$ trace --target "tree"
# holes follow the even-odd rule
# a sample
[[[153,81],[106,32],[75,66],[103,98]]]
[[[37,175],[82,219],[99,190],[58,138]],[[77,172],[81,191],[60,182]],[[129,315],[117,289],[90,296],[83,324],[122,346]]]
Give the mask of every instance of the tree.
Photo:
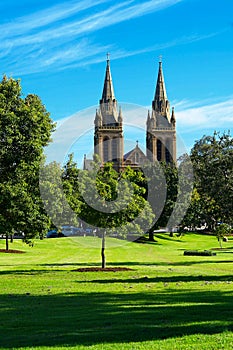
[[[185,154],[179,158],[177,166],[175,164],[157,163],[148,164],[149,172],[149,187],[154,189],[151,193],[153,197],[152,206],[154,212],[157,220],[153,226],[149,231],[149,240],[154,241],[153,231],[160,227],[167,227],[170,233],[170,236],[173,236],[173,228],[180,225],[189,206],[193,185],[193,174],[191,161],[187,154]]]
[[[143,172],[144,173],[143,180],[138,185],[147,190],[143,196],[149,203],[152,209],[154,215],[154,219],[151,225],[148,230],[149,237],[149,241],[154,241],[154,231],[158,226],[161,221],[161,215],[164,210],[165,202],[166,202],[167,190],[166,177],[164,173],[164,169],[162,164],[158,162],[149,162],[143,166]]]
[[[165,201],[163,210],[157,222],[157,227],[166,227],[173,211],[177,199],[178,189],[178,168],[173,165],[162,163],[161,165],[165,176],[166,184],[166,199]]]
[[[105,257],[105,236],[113,232],[117,232],[119,236],[126,238],[126,236],[133,233],[136,239],[137,235],[143,234],[148,226],[150,226],[154,217],[152,210],[148,202],[143,196],[147,192],[145,188],[136,184],[143,181],[143,173],[136,172],[129,168],[120,174],[113,169],[112,163],[106,163],[103,168],[99,168],[99,163],[97,158],[95,157],[92,171],[83,171],[79,170],[79,176],[75,178],[74,176],[65,176],[63,181],[70,182],[72,189],[79,192],[74,196],[83,203],[79,206],[80,212],[79,216],[84,222],[97,228],[102,237],[101,258],[102,256],[102,268],[106,266]]]
[[[79,170],[76,163],[73,160],[73,155],[69,155],[69,158],[63,169],[59,163],[53,162],[41,166],[40,171],[40,191],[43,201],[45,209],[51,221],[51,226],[56,227],[60,232],[63,225],[67,225],[78,226],[78,217],[80,213],[82,203],[80,199],[79,186]]]
[[[203,212],[203,207],[201,198],[196,188],[194,188],[192,194],[190,204],[188,209],[181,223],[181,228],[187,227],[193,230],[197,227],[200,227],[205,221],[206,223],[205,218]]]
[[[232,213],[233,191],[233,140],[230,133],[224,133],[221,135],[216,132],[211,136],[203,136],[201,140],[197,141],[191,151],[191,157],[193,164],[195,175],[195,181],[197,190],[206,206],[209,218],[212,222],[210,224],[213,229],[218,220],[232,225],[233,216]],[[207,202],[212,202],[211,208]]]
[[[22,97],[20,81],[4,76],[0,84],[0,177],[0,227],[1,233],[6,235],[6,250],[8,247],[8,236],[15,231],[23,231],[25,234],[25,240],[29,241],[38,234],[42,234],[46,229],[49,221],[46,214],[43,209],[39,188],[39,172],[40,164],[43,158],[43,147],[47,145],[50,140],[50,136],[55,126],[41,101],[38,96],[30,94],[24,98]]]
[[[224,236],[225,237],[231,233],[231,227],[228,225],[224,223],[222,223],[218,225],[217,226],[215,229],[215,233],[220,245],[221,250],[222,248],[222,241],[224,240]]]

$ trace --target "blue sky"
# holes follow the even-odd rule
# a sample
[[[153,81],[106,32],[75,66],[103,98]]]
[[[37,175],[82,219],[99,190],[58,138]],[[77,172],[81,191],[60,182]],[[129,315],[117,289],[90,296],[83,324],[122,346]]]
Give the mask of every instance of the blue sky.
[[[204,134],[212,134],[214,130],[232,130],[233,116],[233,0],[216,1],[206,0],[127,0],[123,1],[97,0],[70,0],[66,1],[50,0],[1,0],[0,5],[0,61],[1,73],[16,78],[20,78],[24,94],[35,93],[39,95],[54,120],[60,122],[82,110],[98,104],[102,91],[105,68],[106,53],[111,52],[111,67],[116,97],[120,104],[129,103],[149,108],[153,98],[157,74],[159,55],[163,56],[163,67],[168,97],[176,112],[178,133],[188,149]],[[85,137],[80,153],[84,153],[84,144],[92,144],[92,138]],[[94,115],[89,115],[90,130],[92,128]],[[131,138],[138,136],[131,133]]]

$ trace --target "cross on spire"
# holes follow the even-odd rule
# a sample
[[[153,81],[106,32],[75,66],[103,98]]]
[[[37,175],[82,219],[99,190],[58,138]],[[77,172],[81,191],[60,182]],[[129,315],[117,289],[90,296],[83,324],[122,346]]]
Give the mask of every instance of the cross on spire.
[[[162,56],[160,56],[159,64],[159,68],[156,86],[155,94],[153,104],[153,109],[163,113],[166,109],[167,99],[165,84],[163,75],[162,62]]]

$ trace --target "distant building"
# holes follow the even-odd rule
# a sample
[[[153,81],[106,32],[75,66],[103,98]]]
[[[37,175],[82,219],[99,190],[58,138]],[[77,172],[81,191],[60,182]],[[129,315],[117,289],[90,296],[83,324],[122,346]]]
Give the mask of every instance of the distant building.
[[[116,170],[119,171],[125,167],[130,166],[137,169],[148,161],[157,161],[169,163],[176,163],[176,121],[173,107],[170,113],[170,104],[167,97],[162,68],[162,62],[159,62],[159,69],[154,98],[152,102],[152,110],[148,111],[147,120],[145,115],[146,131],[146,147],[147,149],[146,156],[137,144],[135,148],[124,155],[123,115],[121,107],[118,108],[117,101],[114,94],[113,84],[111,74],[109,57],[107,57],[107,62],[102,97],[99,102],[99,107],[96,111],[94,123],[95,130],[94,133],[94,153],[98,154],[102,165],[107,162],[112,162]],[[91,166],[91,160],[84,157],[84,169],[89,170]]]

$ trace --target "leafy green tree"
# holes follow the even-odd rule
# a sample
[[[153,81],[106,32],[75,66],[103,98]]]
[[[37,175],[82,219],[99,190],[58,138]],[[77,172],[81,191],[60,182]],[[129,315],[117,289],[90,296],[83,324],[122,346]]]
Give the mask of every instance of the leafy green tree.
[[[166,178],[164,172],[164,168],[162,164],[158,162],[149,162],[143,167],[144,175],[143,180],[138,185],[146,189],[146,194],[145,192],[144,198],[148,200],[152,209],[154,215],[154,219],[152,224],[148,230],[149,237],[149,241],[154,241],[154,230],[159,227],[159,222],[161,222],[161,215],[164,210],[167,194],[167,189]]]
[[[162,212],[157,224],[158,227],[166,227],[173,211],[177,199],[178,189],[178,170],[175,166],[168,164],[162,163],[162,169],[163,169],[166,181],[166,188],[167,192],[165,204]]]
[[[217,225],[215,229],[215,233],[217,238],[220,245],[221,250],[222,248],[222,241],[224,240],[224,236],[225,237],[231,233],[231,227],[228,225],[224,223],[220,223],[222,224]]]
[[[150,226],[154,217],[152,210],[148,202],[143,196],[147,190],[137,183],[144,181],[143,176],[140,172],[136,172],[129,168],[120,174],[114,170],[112,163],[106,163],[103,168],[99,169],[98,161],[93,162],[93,171],[80,171],[79,178],[79,189],[83,204],[81,208],[80,218],[89,224],[97,227],[102,236],[102,246],[101,251],[102,263],[102,267],[105,268],[105,235],[113,232],[117,232],[119,236],[125,237],[129,234],[139,235],[145,232],[147,226]]]
[[[6,247],[8,250],[8,237],[15,231],[23,231],[25,234],[25,240],[29,241],[39,233],[45,231],[48,224],[48,219],[43,209],[39,188],[39,170],[41,161],[43,158],[43,147],[47,145],[50,140],[50,136],[55,126],[41,101],[38,96],[30,94],[24,98],[22,97],[20,81],[4,76],[0,84],[0,141],[1,143],[0,152],[0,227],[1,233],[6,235]]]
[[[197,141],[191,151],[191,157],[195,173],[195,184],[203,202],[205,202],[206,212],[209,219],[211,229],[213,228],[218,220],[226,223],[232,224],[233,180],[233,140],[230,133],[224,133],[221,135],[216,132],[211,136],[203,136],[201,140]]]
[[[68,203],[71,208],[76,215],[76,216],[80,214],[83,203],[82,204],[79,188],[79,174],[80,170],[77,168],[77,164],[74,160],[74,155],[73,154],[69,155],[68,160],[63,168],[62,175],[62,183],[64,192]],[[77,224],[77,220],[73,220],[73,225]]]
[[[196,188],[194,188],[192,194],[190,204],[188,209],[181,223],[181,228],[187,227],[193,230],[197,227],[198,227],[202,226],[205,221],[206,223],[205,218],[203,212],[203,207],[201,198]]]
[[[193,176],[192,165],[189,157],[185,153],[179,160],[177,166],[174,164],[159,163],[161,164],[150,164],[149,167],[153,170],[150,170],[152,181],[149,186],[154,188],[152,193],[154,198],[153,203],[153,210],[156,215],[157,220],[149,232],[149,239],[153,241],[153,231],[160,227],[167,227],[172,237],[173,235],[173,229],[179,225],[180,225],[189,206],[193,185]]]
[[[40,172],[40,193],[43,200],[44,207],[48,216],[50,220],[50,224],[51,228],[57,228],[60,232],[63,225],[77,225],[78,222],[77,215],[75,215],[79,213],[77,206],[75,206],[76,200],[75,201],[76,196],[74,184],[74,180],[72,180],[70,176],[68,177],[66,173],[68,169],[62,169],[59,163],[53,162],[47,164],[41,165]],[[69,161],[67,166],[65,167],[69,166]]]

